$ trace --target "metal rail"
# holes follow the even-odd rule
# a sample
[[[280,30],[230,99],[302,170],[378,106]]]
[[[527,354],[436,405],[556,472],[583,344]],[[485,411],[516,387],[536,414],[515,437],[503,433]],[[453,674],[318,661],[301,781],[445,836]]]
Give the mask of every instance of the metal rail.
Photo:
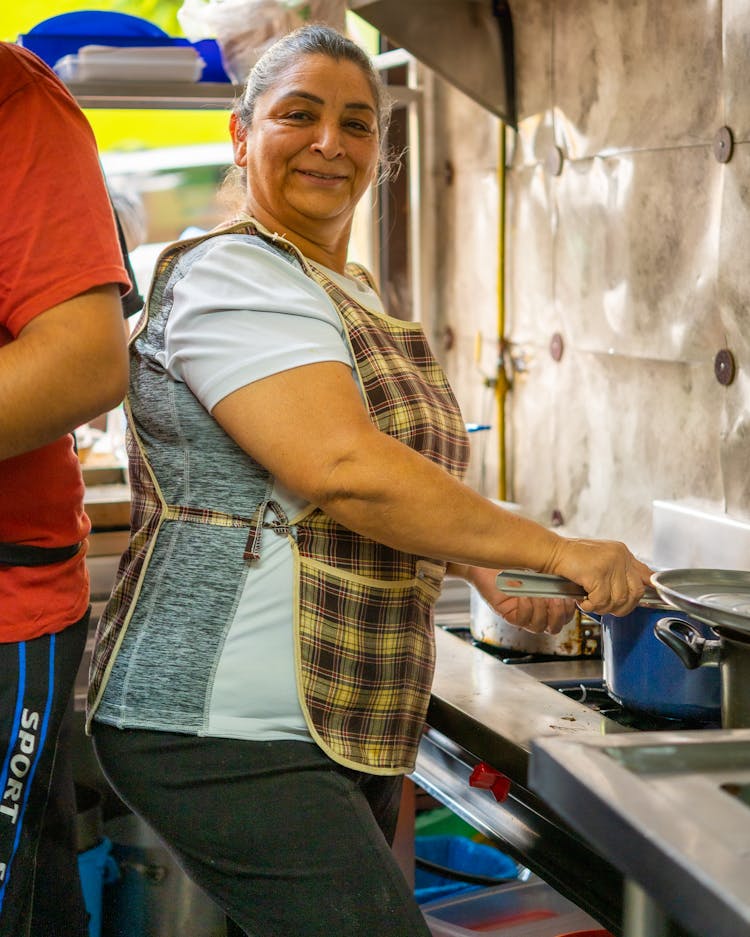
[[[623,901],[623,876],[589,847],[540,801],[519,785],[513,783],[507,800],[497,803],[490,791],[469,787],[469,776],[478,760],[454,741],[431,728],[422,740],[413,779],[418,785],[510,855],[600,922],[614,934],[622,935]]]

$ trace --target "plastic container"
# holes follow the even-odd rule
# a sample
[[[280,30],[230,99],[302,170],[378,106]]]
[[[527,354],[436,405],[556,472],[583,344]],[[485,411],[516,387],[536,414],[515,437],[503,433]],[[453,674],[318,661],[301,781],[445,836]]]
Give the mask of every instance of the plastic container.
[[[89,937],[100,937],[102,922],[103,886],[115,881],[119,876],[119,870],[117,864],[111,855],[112,843],[106,836],[98,845],[78,854],[78,865],[85,906],[89,916],[89,924],[88,929]]]
[[[517,879],[518,867],[512,859],[492,846],[477,843],[466,837],[451,835],[434,835],[422,836],[416,835],[415,840],[415,855],[451,870],[499,879]],[[482,888],[487,886],[456,880],[417,867],[415,873],[415,897],[420,904]]]
[[[54,64],[54,70],[64,81],[73,82],[112,81],[140,81],[197,82],[200,78],[205,64],[194,48],[184,46],[134,47],[122,48],[97,44],[82,46],[77,53],[64,56]]]
[[[429,810],[418,812],[415,821],[415,831],[417,836],[452,835],[461,836],[473,839],[477,834],[475,829],[469,824],[458,817],[448,807],[440,807]]]
[[[433,937],[475,937],[478,932],[484,935],[507,937],[553,937],[577,931],[601,930],[600,924],[541,880],[534,879],[524,883],[514,883],[488,888],[451,898],[431,902],[422,906],[422,910]]]
[[[61,36],[75,36],[89,34],[115,36],[125,38],[138,38],[147,37],[166,38],[167,34],[157,25],[143,18],[119,12],[103,10],[84,10],[59,14],[40,22],[29,31],[30,35],[47,34]]]

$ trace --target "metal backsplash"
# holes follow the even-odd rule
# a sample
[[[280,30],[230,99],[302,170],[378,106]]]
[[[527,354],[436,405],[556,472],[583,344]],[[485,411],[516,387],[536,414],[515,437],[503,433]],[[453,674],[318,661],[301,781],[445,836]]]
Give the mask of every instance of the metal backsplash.
[[[647,556],[652,545],[651,501],[692,499],[709,512],[750,519],[750,265],[747,259],[750,225],[750,0],[687,0],[676,5],[650,0],[516,0],[512,3],[517,68],[518,132],[508,130],[507,331],[516,368],[510,402],[512,479],[509,495],[539,516],[555,517],[572,533],[619,537]]]

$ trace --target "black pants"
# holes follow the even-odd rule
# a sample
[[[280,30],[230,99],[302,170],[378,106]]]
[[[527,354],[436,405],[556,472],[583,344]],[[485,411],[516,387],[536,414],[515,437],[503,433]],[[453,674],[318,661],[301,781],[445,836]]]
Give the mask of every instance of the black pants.
[[[78,869],[75,836],[75,802],[69,733],[65,720],[72,715],[72,691],[87,637],[89,613],[83,619],[60,633],[24,642],[0,644],[0,937],[86,937],[88,928]]]
[[[124,801],[166,841],[189,876],[211,896],[249,937],[429,937],[430,932],[388,845],[395,832],[402,780],[362,774],[337,766],[313,744],[302,742],[247,742],[134,730],[120,730],[94,723],[95,749],[107,776]]]

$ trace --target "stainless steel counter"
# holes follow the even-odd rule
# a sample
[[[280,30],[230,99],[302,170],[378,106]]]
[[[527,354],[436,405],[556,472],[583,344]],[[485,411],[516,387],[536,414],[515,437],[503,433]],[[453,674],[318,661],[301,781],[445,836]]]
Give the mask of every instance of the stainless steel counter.
[[[551,736],[573,738],[601,734],[618,734],[629,730],[564,696],[546,683],[569,684],[601,678],[601,661],[575,660],[550,663],[509,665],[447,631],[436,628],[437,662],[428,722],[413,778],[418,784],[616,934],[622,934],[624,880],[622,874],[587,843],[528,787],[528,772],[532,740]],[[491,791],[470,786],[469,777],[478,762],[485,762],[511,781],[507,799],[497,802]]]
[[[498,659],[439,627],[436,631],[437,661],[429,719],[430,725],[455,738],[457,733],[465,747],[502,770],[515,782],[525,785],[531,740],[550,735],[624,731],[618,724],[602,717],[583,705],[565,697],[549,685],[601,679],[601,660],[575,660],[545,663],[505,665]]]
[[[748,937],[750,927],[750,729],[729,730],[646,732],[612,738],[547,738],[534,743],[531,777],[534,786],[627,875],[627,896],[637,896],[625,902],[624,931],[627,937],[659,937],[668,931],[667,916],[705,937]],[[582,801],[588,805],[584,812],[579,809]]]

